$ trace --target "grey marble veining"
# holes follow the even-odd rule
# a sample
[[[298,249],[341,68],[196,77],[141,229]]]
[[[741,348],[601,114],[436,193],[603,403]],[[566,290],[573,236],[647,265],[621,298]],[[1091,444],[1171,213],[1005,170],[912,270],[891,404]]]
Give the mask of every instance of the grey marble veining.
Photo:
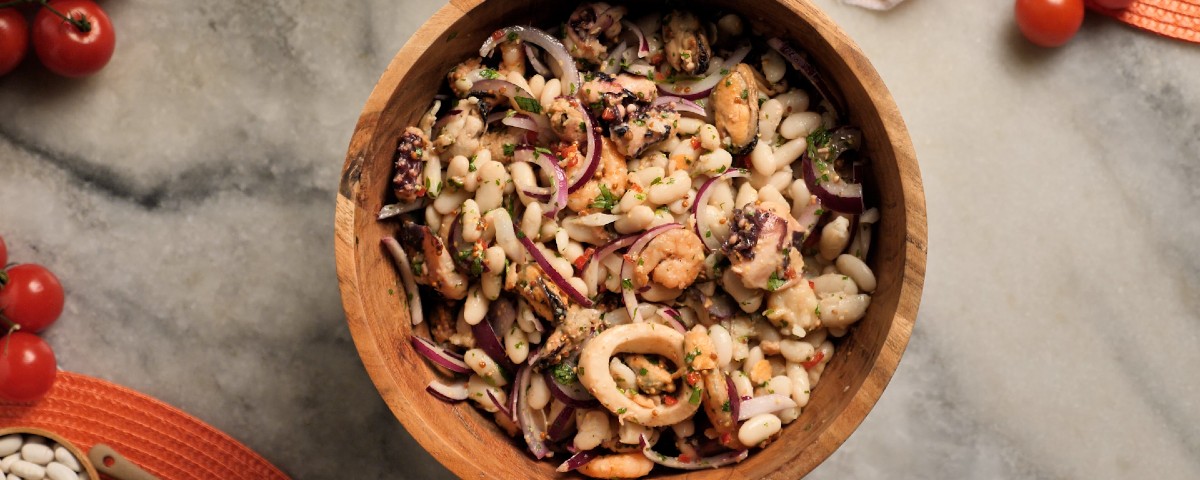
[[[1011,22],[1011,3],[912,0],[882,14],[819,0],[873,60],[905,116],[921,163],[929,208],[929,263],[924,300],[910,347],[889,388],[856,433],[811,478],[1158,478],[1200,479],[1200,348],[1200,76],[1200,50],[1090,15],[1078,37],[1066,49],[1041,50],[1022,42]],[[59,273],[68,290],[67,310],[48,336],[63,368],[112,380],[162,399],[233,435],[298,479],[450,477],[392,418],[361,367],[343,320],[332,261],[332,207],[337,177],[357,114],[379,75],[405,40],[440,4],[429,2],[224,2],[200,4],[113,0],[104,2],[118,31],[117,55],[103,73],[83,81],[58,79],[29,64],[0,80],[0,227],[14,259],[44,263]]]

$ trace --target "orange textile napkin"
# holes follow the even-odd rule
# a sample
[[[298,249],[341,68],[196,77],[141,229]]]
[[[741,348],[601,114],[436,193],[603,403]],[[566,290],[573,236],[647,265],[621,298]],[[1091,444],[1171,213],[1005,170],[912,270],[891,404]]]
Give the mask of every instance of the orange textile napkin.
[[[1166,36],[1200,44],[1200,0],[1136,0],[1127,9],[1121,10],[1106,9],[1096,4],[1091,0],[1087,0],[1087,5],[1095,11],[1128,24]]]
[[[107,444],[135,464],[164,480],[254,479],[258,480],[289,479],[287,475],[250,449],[219,430],[179,410],[149,396],[106,381],[75,373],[60,371],[54,386],[46,397],[36,403],[14,403],[0,401],[0,427],[33,427],[56,433],[86,452],[97,443]]]

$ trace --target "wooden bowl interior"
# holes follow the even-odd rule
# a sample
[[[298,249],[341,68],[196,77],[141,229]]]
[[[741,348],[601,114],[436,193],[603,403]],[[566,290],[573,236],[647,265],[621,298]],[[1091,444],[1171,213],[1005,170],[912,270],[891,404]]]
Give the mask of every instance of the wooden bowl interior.
[[[448,4],[412,37],[387,70],[368,101],[352,139],[340,189],[336,225],[338,274],[349,324],[362,360],[384,399],[412,435],[441,462],[463,478],[509,478],[564,477],[553,472],[557,462],[536,462],[526,453],[522,443],[508,438],[491,420],[466,403],[445,405],[423,390],[437,374],[407,345],[411,330],[401,282],[379,239],[393,233],[395,225],[373,219],[388,196],[392,155],[400,132],[419,118],[445,80],[445,73],[461,60],[478,55],[479,44],[496,29],[513,24],[545,25],[550,19],[565,19],[575,4],[545,0],[513,2],[467,0]],[[885,86],[863,55],[826,16],[806,1],[755,2],[703,1],[699,8],[738,11],[750,26],[787,39],[805,50],[848,103],[850,123],[862,128],[871,165],[868,199],[882,210],[869,261],[879,280],[868,314],[836,345],[837,351],[800,418],[786,428],[781,438],[734,468],[668,475],[659,478],[723,478],[728,476],[798,478],[819,464],[849,436],[878,399],[906,346],[916,312],[924,271],[925,228],[924,201],[915,158],[905,127]]]
[[[41,429],[29,427],[10,427],[0,429],[0,437],[11,434],[17,433],[27,435],[35,435],[47,438],[66,448],[76,459],[87,474],[90,479],[99,480],[99,475],[92,464],[87,455],[74,444],[55,433]]]

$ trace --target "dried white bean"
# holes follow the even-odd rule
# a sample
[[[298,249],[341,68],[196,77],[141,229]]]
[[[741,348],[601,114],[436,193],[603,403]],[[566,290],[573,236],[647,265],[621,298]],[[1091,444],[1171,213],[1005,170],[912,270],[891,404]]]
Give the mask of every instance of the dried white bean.
[[[22,459],[43,466],[54,460],[54,453],[48,445],[26,442],[21,449],[21,455]]]
[[[22,438],[20,434],[11,434],[0,437],[0,457],[5,457],[19,451],[23,443]]]
[[[49,480],[76,480],[77,478],[76,472],[64,465],[56,462],[51,462],[46,467],[46,475]]]
[[[62,446],[56,446],[54,449],[54,456],[56,461],[66,466],[77,473],[83,470],[77,459],[73,456],[69,450]]]
[[[629,180],[633,183],[639,186],[644,190],[649,188],[656,179],[661,181],[666,175],[665,169],[661,167],[652,166],[648,167],[644,167],[636,171],[629,173]]]
[[[679,170],[669,176],[662,179],[660,183],[651,186],[648,191],[647,196],[649,201],[655,205],[664,205],[685,197],[691,186],[691,181],[690,176],[686,170]]]
[[[758,201],[758,194],[756,189],[750,183],[743,183],[738,190],[734,202],[736,208],[741,208]]]
[[[430,191],[428,192],[429,196],[435,197],[439,194],[443,187],[442,182],[442,162],[435,157],[427,159],[423,172],[425,184]]]
[[[536,202],[527,206],[522,216],[520,231],[529,238],[537,238],[540,231],[543,217],[543,211],[541,205]]]
[[[463,315],[466,322],[471,325],[476,325],[485,317],[490,303],[487,298],[483,295],[478,285],[471,287],[464,303],[463,311]]]
[[[748,376],[740,370],[730,373],[730,377],[733,381],[738,395],[742,397],[749,396],[753,396],[754,388],[752,382]]]
[[[761,61],[762,69],[765,78],[769,84],[776,84],[785,76],[787,67],[782,56],[773,50],[768,50],[762,57]]]
[[[524,332],[518,327],[514,325],[505,334],[505,347],[506,353],[510,360],[515,364],[521,364],[528,358],[529,350],[528,339]]]
[[[25,460],[19,460],[10,465],[10,473],[18,476],[25,480],[42,480],[46,475],[45,467]]]
[[[860,259],[854,256],[845,254],[838,256],[835,263],[839,271],[850,277],[862,291],[869,292],[874,291],[877,285],[875,276],[869,267]]]
[[[789,165],[796,161],[807,148],[807,140],[804,136],[789,141],[774,149],[775,160],[777,165]]]
[[[748,420],[739,428],[738,435],[738,439],[743,445],[750,446],[756,446],[763,442],[773,435],[779,432],[782,427],[782,423],[780,419],[774,415],[769,413],[764,413],[752,417]]]
[[[471,375],[467,385],[469,398],[474,401],[484,410],[493,413],[499,411],[499,409],[487,394],[489,392],[502,404],[506,403],[507,397],[503,389],[491,385],[484,379],[477,375]]]
[[[784,114],[787,115],[808,110],[810,103],[810,99],[808,95],[804,90],[798,89],[794,89],[777,96],[774,99],[780,102],[784,109]]]
[[[512,221],[507,210],[501,209],[495,209],[485,214],[485,218],[494,231],[497,244],[503,249],[507,257],[515,263],[524,263],[525,259],[525,251],[523,246],[517,239]]]
[[[643,205],[638,205],[623,215],[613,224],[618,233],[628,234],[645,230],[651,223],[654,219],[654,211],[649,206]]]
[[[545,86],[546,82],[545,78],[539,74],[535,74],[530,78],[528,83],[530,91],[534,98],[540,98]]]
[[[542,106],[549,106],[553,102],[554,98],[560,96],[562,92],[560,79],[559,81],[556,77],[546,81],[541,93],[538,97]]]
[[[526,394],[529,407],[535,411],[540,411],[550,402],[551,394],[545,381],[544,375],[532,375],[530,387]]]
[[[701,128],[706,125],[704,121],[700,119],[691,117],[680,117],[673,131],[681,135],[694,135],[700,132]],[[690,142],[681,142],[689,145],[690,145]]]
[[[728,268],[722,276],[722,285],[727,293],[731,295],[743,311],[747,313],[757,312],[762,303],[763,299],[762,291],[755,289],[747,288],[742,282],[739,276]]]
[[[733,37],[740,36],[743,32],[744,28],[742,19],[735,14],[726,14],[717,21],[717,26],[723,37]]]
[[[765,142],[759,142],[750,153],[750,163],[753,173],[763,176],[768,176],[775,172],[778,165],[775,159],[775,156],[770,146]]]
[[[775,186],[768,184],[758,190],[758,197],[760,202],[770,202],[779,206],[781,211],[787,211],[789,206],[788,202]]]
[[[778,126],[785,116],[784,107],[782,103],[776,99],[771,99],[766,101],[760,106],[759,115],[759,123],[760,143],[765,142],[772,145],[776,136]]]
[[[720,137],[718,131],[714,125],[705,123],[700,128],[697,135],[699,137],[702,148],[709,151],[714,151],[720,148]]]
[[[631,389],[636,388],[636,376],[632,369],[615,357],[610,360],[609,368],[611,374],[619,388]]]
[[[820,316],[822,324],[830,329],[847,327],[861,319],[870,303],[870,296],[865,294],[849,295],[837,295],[825,298],[820,301]]]
[[[813,356],[815,352],[815,347],[807,342],[800,340],[785,339],[780,341],[780,348],[782,356],[789,362],[802,363],[810,360]]]
[[[11,465],[15,462],[20,460],[21,458],[19,453],[14,452],[4,457],[0,462],[0,472],[6,473],[10,471]]]
[[[858,293],[857,285],[847,276],[835,273],[822,275],[812,280],[814,293],[819,297],[823,297],[836,294],[853,295]]]
[[[818,382],[823,373],[825,368],[832,357],[834,353],[834,345],[826,339],[816,350],[822,354],[822,359],[815,365],[807,370],[810,385],[815,386]]]
[[[513,182],[520,200],[525,205],[529,205],[538,201],[526,195],[524,191],[535,191],[539,190],[537,183],[536,177],[529,163],[525,162],[513,162],[508,166],[511,178]]]
[[[473,348],[464,353],[464,362],[470,366],[475,373],[490,385],[500,387],[505,386],[508,382],[501,373],[497,363],[481,349]]]
[[[486,212],[501,207],[503,200],[503,193],[511,180],[504,165],[498,162],[490,160],[482,162],[477,161],[480,184],[476,194],[476,200],[481,211]]]
[[[482,229],[481,213],[478,205],[473,199],[467,199],[462,206],[462,216],[460,222],[462,229],[462,239],[468,242],[474,243],[482,237]]]
[[[732,167],[732,156],[725,150],[721,148],[715,148],[710,152],[700,155],[693,171],[698,174],[711,175],[716,175],[724,172]]]
[[[798,406],[802,407],[806,406],[810,398],[810,391],[811,387],[809,377],[803,366],[798,363],[789,363],[786,369],[787,375],[791,382],[792,387],[791,396]]]
[[[465,190],[456,188],[441,192],[432,205],[436,212],[444,216],[449,215],[457,210],[472,194]]]
[[[691,417],[689,417],[682,421],[671,426],[677,438],[686,438],[692,436],[695,432],[695,425]]]

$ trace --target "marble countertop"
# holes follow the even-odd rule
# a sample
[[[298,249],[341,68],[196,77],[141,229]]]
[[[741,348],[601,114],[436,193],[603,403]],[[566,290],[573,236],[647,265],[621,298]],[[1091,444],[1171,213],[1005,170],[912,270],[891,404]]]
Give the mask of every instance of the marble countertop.
[[[1023,42],[1011,21],[1011,2],[911,0],[891,12],[878,13],[818,0],[873,60],[905,116],[923,171],[929,214],[929,258],[924,300],[909,348],[887,391],[856,433],[810,478],[1081,478],[1200,479],[1200,254],[1200,50],[1091,15],[1069,47],[1042,50]],[[334,190],[355,120],[374,83],[404,41],[440,2],[268,2],[205,2],[183,9],[170,2],[105,1],[119,35],[116,56],[102,73],[84,80],[60,80],[29,63],[0,81],[0,224],[13,259],[43,263],[57,272],[69,290],[65,314],[47,335],[63,368],[111,380],[172,403],[240,440],[298,479],[450,477],[393,419],[362,368],[345,325],[334,273],[332,227]]]

